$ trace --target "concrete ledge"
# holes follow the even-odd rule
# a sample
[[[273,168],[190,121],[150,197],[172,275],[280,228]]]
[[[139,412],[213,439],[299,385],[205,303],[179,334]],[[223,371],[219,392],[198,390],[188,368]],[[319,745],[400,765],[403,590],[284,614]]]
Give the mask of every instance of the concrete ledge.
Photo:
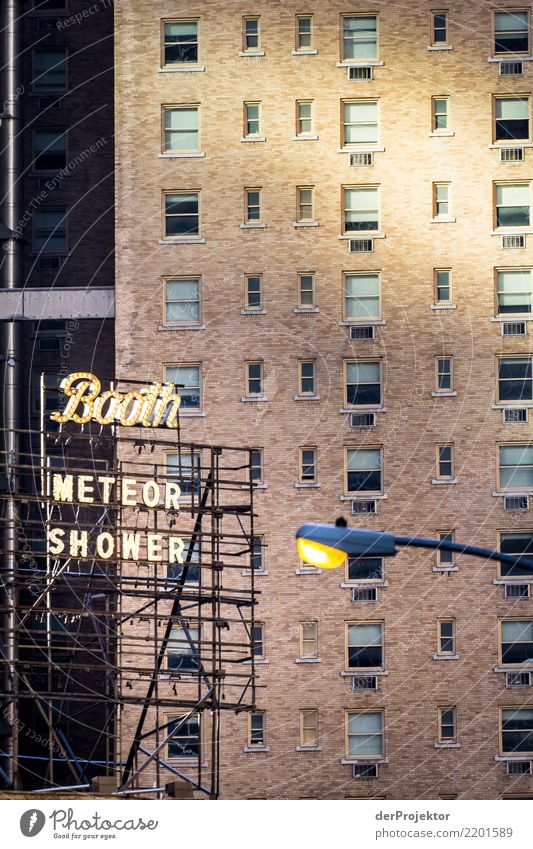
[[[115,314],[114,287],[69,287],[65,288],[12,289],[0,291],[0,320],[34,320],[67,319],[113,319]]]

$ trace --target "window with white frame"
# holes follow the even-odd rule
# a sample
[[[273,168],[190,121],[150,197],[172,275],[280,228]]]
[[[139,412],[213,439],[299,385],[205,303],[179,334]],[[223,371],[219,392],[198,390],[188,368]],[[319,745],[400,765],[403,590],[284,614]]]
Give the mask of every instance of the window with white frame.
[[[244,193],[245,199],[245,223],[259,223],[261,220],[261,188],[247,188]]]
[[[260,21],[258,17],[247,17],[243,19],[243,51],[257,51],[260,47]]]
[[[265,569],[265,561],[264,554],[265,546],[264,537],[261,535],[255,535],[250,538],[250,569],[251,569],[257,572],[263,572]]]
[[[199,495],[201,487],[201,456],[199,452],[182,452],[174,453],[167,453],[165,459],[165,469],[168,480],[176,481],[179,484],[182,496]]]
[[[199,150],[199,105],[181,105],[179,106],[163,106],[163,153],[172,153],[193,152]]]
[[[263,365],[262,361],[246,362],[246,397],[263,396]]]
[[[440,46],[448,44],[448,12],[442,10],[431,12],[431,44],[434,46]]]
[[[165,237],[170,239],[175,238],[197,237],[200,233],[199,220],[199,192],[188,191],[187,192],[165,193],[164,197],[165,203]]]
[[[168,668],[172,670],[191,671],[199,670],[200,666],[199,629],[195,627],[173,627],[167,645],[167,652]]]
[[[363,322],[367,320],[380,320],[381,312],[380,283],[380,275],[376,273],[344,273],[344,298],[345,320]]]
[[[436,466],[436,476],[438,480],[449,480],[454,478],[454,444],[441,444],[436,446],[437,459]]]
[[[455,619],[439,619],[437,623],[437,655],[454,655],[456,652],[456,630]]]
[[[357,557],[353,558],[347,558],[346,565],[346,582],[353,583],[372,581],[382,581],[384,572],[383,567],[383,558],[377,557]]]
[[[346,448],[346,495],[355,495],[380,494],[383,489],[382,472],[382,449],[377,447],[373,448]]]
[[[446,357],[438,357],[435,359],[436,371],[436,392],[449,392],[453,390],[453,357],[448,356]]]
[[[315,308],[315,277],[314,273],[300,273],[298,276],[298,308]]]
[[[456,706],[448,706],[446,707],[439,707],[438,712],[438,742],[442,744],[448,744],[455,743],[457,739]]]
[[[264,623],[254,623],[251,629],[252,654],[255,659],[265,659],[266,655],[265,646],[265,628]]]
[[[266,715],[264,711],[255,711],[249,714],[249,728],[248,743],[249,747],[265,747],[266,743]]]
[[[262,275],[245,275],[245,308],[248,310],[261,310],[263,305],[262,292]]]
[[[533,665],[533,620],[529,619],[504,619],[500,621],[500,664],[506,666]]]
[[[378,143],[378,100],[373,100],[343,101],[343,132],[342,145],[347,146],[357,146],[374,145]]]
[[[499,446],[499,487],[503,490],[528,490],[533,488],[533,443],[525,443],[521,444],[508,444]]]
[[[67,86],[67,51],[63,49],[55,50],[35,50],[33,55],[34,57],[34,68],[33,91],[40,93],[54,93],[66,90]]]
[[[381,362],[377,360],[366,361],[358,360],[345,362],[345,405],[351,407],[376,407],[381,405],[382,396],[381,385]]]
[[[264,476],[263,467],[263,449],[253,449],[250,453],[250,474],[252,483],[256,485],[262,484]]]
[[[498,314],[503,316],[514,315],[526,315],[531,314],[532,299],[531,295],[532,289],[532,278],[531,269],[512,268],[496,270],[497,304]]]
[[[179,726],[178,731],[171,736],[167,745],[167,756],[169,760],[182,758],[183,759],[196,759],[200,758],[201,750],[200,725],[200,719],[198,715],[194,715],[187,718],[181,717],[170,718],[169,724],[167,728],[167,733],[170,734]]]
[[[528,402],[533,400],[532,357],[522,357],[514,356],[512,357],[500,357],[498,361],[498,399],[500,403]]]
[[[346,757],[353,760],[365,759],[374,760],[383,756],[384,752],[384,741],[383,736],[384,715],[382,710],[374,711],[350,711],[346,712]]]
[[[165,381],[174,383],[178,388],[179,393],[181,397],[181,409],[186,410],[202,410],[201,381],[201,366],[198,364],[184,364],[177,366],[166,366],[165,371]]]
[[[258,102],[246,102],[244,105],[244,136],[249,137],[260,136],[260,112],[261,104]]]
[[[300,746],[303,748],[316,748],[319,743],[319,734],[318,729],[319,713],[317,709],[304,709],[300,711]]]
[[[449,129],[449,97],[432,97],[432,132],[441,132]]]
[[[377,15],[359,15],[357,16],[342,16],[342,61],[348,61],[352,60],[363,63],[367,60],[374,60],[378,59],[377,44]]]
[[[305,136],[313,134],[313,101],[307,100],[298,100],[296,103],[296,136]]]
[[[40,209],[35,212],[33,216],[33,249],[35,252],[51,254],[62,254],[66,252],[67,248],[67,214],[65,208],[61,209]]]
[[[518,531],[501,532],[499,536],[499,550],[503,553],[511,555],[517,559],[512,563],[498,563],[499,577],[515,579],[531,578],[531,571],[526,567],[520,565],[520,558],[533,559],[533,530],[522,530]]]
[[[526,10],[509,10],[494,12],[494,34],[495,38],[494,49],[495,54],[527,54],[529,51],[529,12]]]
[[[318,622],[314,621],[305,621],[300,623],[300,659],[314,659],[318,658]]]
[[[454,552],[441,548],[437,549],[437,565],[440,567],[448,567],[454,565]],[[452,530],[437,531],[437,539],[442,542],[454,542],[454,531]]]
[[[163,48],[162,63],[164,67],[186,64],[196,64],[198,60],[198,20],[172,20],[162,22],[163,32]]]
[[[383,622],[359,622],[346,624],[346,670],[366,668],[379,669],[383,667]]]
[[[193,325],[200,323],[200,278],[174,278],[164,280],[165,300],[165,322],[174,324]]]
[[[299,448],[299,482],[305,484],[316,483],[317,479],[317,453],[316,448]]]
[[[433,214],[435,218],[444,217],[448,217],[450,213],[450,183],[433,183]]]
[[[533,754],[533,708],[516,708],[500,708],[501,712],[501,737],[500,744],[502,755],[511,754],[518,755]]]
[[[314,396],[316,395],[316,360],[303,360],[298,362],[298,394]]]
[[[355,187],[344,187],[343,192],[344,214],[344,233],[351,234],[355,232],[375,231],[379,229],[379,201],[378,188],[370,186],[359,186]]]
[[[309,186],[305,187],[297,187],[297,222],[309,222],[314,220],[314,188]]]
[[[499,96],[495,98],[494,108],[495,114],[495,141],[528,141],[530,138],[530,98],[527,96],[516,97],[508,96]]]
[[[296,50],[310,50],[313,46],[313,39],[312,16],[308,15],[300,15],[296,17]]]
[[[450,269],[434,269],[435,304],[446,304],[451,303],[452,297],[452,277]]]
[[[36,172],[58,170],[66,166],[67,136],[66,131],[61,130],[57,131],[51,130],[36,130],[34,135],[33,167]]]
[[[496,183],[496,226],[499,228],[518,228],[530,226],[530,207],[531,185],[528,181],[519,183]]]

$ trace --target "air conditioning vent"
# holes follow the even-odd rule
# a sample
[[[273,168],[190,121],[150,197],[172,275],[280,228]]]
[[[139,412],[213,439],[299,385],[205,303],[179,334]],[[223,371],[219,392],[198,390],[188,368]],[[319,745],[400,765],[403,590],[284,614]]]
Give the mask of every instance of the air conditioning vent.
[[[508,408],[503,410],[503,423],[528,423],[528,408]]]
[[[369,690],[374,690],[374,691],[378,689],[378,676],[369,676],[357,675],[353,676],[352,683],[352,691]]]
[[[349,253],[360,253],[373,252],[374,248],[374,239],[350,239],[348,242],[348,247]]]
[[[522,688],[531,686],[531,672],[507,672],[505,676],[505,686],[508,688]]]
[[[41,352],[48,352],[48,353],[60,351],[60,341],[58,337],[49,336],[51,337],[40,337],[38,340],[38,350]]]
[[[515,148],[504,148],[500,149],[500,162],[521,162],[525,160],[525,149],[521,147]]]
[[[348,67],[348,80],[352,81],[367,80],[371,80],[373,77],[373,71],[372,66],[358,66],[354,67]]]
[[[529,508],[529,496],[525,495],[518,496],[504,496],[504,511],[527,511]]]
[[[504,585],[504,598],[509,599],[526,598],[530,597],[530,584],[509,583]]]
[[[503,235],[501,239],[501,245],[502,249],[522,249],[526,247],[526,236],[523,234],[514,234],[512,235]]]
[[[523,336],[527,334],[527,325],[525,321],[518,321],[516,322],[502,322],[502,336]]]
[[[378,599],[378,593],[376,587],[352,587],[352,603],[365,602],[376,602]]]
[[[370,340],[375,338],[375,329],[373,325],[368,326],[364,326],[352,325],[350,327],[349,336],[350,340]]]
[[[522,61],[518,61],[514,62],[499,62],[499,72],[500,76],[512,76],[523,75],[524,71],[524,66]]]
[[[43,256],[39,258],[38,263],[38,267],[39,271],[58,271],[61,265],[61,258],[56,256]]]
[[[371,166],[374,164],[374,157],[372,152],[366,152],[364,153],[350,153],[349,158],[349,162],[350,166],[356,167],[360,167]]]
[[[369,500],[365,501],[351,501],[351,511],[352,515],[371,514],[377,514],[377,502],[374,500]]]
[[[350,413],[349,419],[349,423],[350,427],[355,428],[361,428],[376,427],[376,413],[366,413],[362,414],[354,413]]]
[[[507,761],[507,775],[532,775],[532,761],[520,761]]]
[[[58,96],[42,96],[38,98],[38,104],[39,110],[55,109],[59,109],[61,105],[61,100],[56,97]]]
[[[379,768],[378,764],[352,764],[352,779],[374,779],[379,777]]]

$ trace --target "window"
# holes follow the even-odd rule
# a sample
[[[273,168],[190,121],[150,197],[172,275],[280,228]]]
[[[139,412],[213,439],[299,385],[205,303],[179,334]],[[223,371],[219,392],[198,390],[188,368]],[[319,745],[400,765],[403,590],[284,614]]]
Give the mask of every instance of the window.
[[[346,406],[369,406],[373,407],[381,405],[381,363],[377,361],[350,361],[345,364],[346,372],[345,393],[345,400]]]
[[[453,453],[454,447],[452,444],[445,444],[443,445],[437,445],[437,479],[442,480],[453,479],[454,473]]]
[[[318,658],[318,623],[312,621],[310,622],[300,622],[300,659],[309,659]]]
[[[50,254],[65,253],[67,249],[67,236],[66,209],[45,210],[41,209],[34,213],[33,222],[33,251]]]
[[[376,273],[349,273],[344,275],[345,319],[357,321],[378,320],[381,315],[380,284],[380,276]]]
[[[191,152],[199,150],[199,107],[195,105],[187,105],[185,106],[175,106],[163,107],[163,153],[186,152]]]
[[[256,535],[250,538],[250,569],[251,569],[257,572],[263,572],[265,567],[264,560],[264,550],[265,546],[264,541],[264,537]]]
[[[380,758],[384,755],[383,734],[383,711],[348,711],[346,717],[346,729],[347,733],[346,748],[346,757],[354,759],[373,759]]]
[[[343,44],[342,57],[343,61],[356,60],[364,63],[368,59],[377,59],[377,16],[374,15],[370,16],[344,16],[342,20],[343,35]]]
[[[248,362],[246,365],[246,397],[257,396],[262,396],[263,392],[263,362]]]
[[[450,183],[433,183],[434,197],[434,217],[448,217],[450,210]]]
[[[378,187],[359,186],[355,187],[344,188],[344,233],[350,233],[360,231],[373,231],[379,229]]]
[[[500,663],[503,665],[512,665],[533,664],[533,620],[500,620]]]
[[[301,483],[316,483],[317,479],[317,453],[315,448],[299,448],[299,464],[300,468],[299,475],[299,479]]]
[[[259,18],[243,18],[243,51],[258,50],[260,47],[260,25]]]
[[[496,227],[528,227],[530,224],[530,183],[501,183],[496,185]]]
[[[445,11],[431,12],[431,44],[434,46],[444,45],[448,43],[448,29],[447,12]]]
[[[265,732],[266,724],[265,711],[256,711],[249,714],[249,726],[248,745],[251,747],[264,747],[266,738]]]
[[[246,275],[245,280],[245,308],[248,310],[258,310],[262,309],[262,279],[261,275]]]
[[[451,303],[451,269],[435,269],[434,272],[435,298],[435,304],[444,304]]]
[[[190,717],[184,721],[183,717],[172,718],[168,726],[168,733],[170,733],[179,725],[179,730],[168,742],[168,759],[183,758],[199,758],[201,753],[200,736],[200,723],[199,716],[195,715]]]
[[[180,409],[185,410],[202,410],[201,387],[201,365],[188,365],[168,366],[165,369],[165,381],[174,383],[178,389],[181,399]]]
[[[438,710],[438,743],[455,743],[457,739],[456,714],[456,707],[440,707]]]
[[[318,723],[319,717],[319,712],[315,709],[305,709],[300,711],[300,746],[308,748],[317,747],[319,743]]]
[[[252,628],[251,631],[252,654],[255,659],[265,659],[266,654],[265,651],[265,646],[264,633],[265,627],[263,623],[255,623]]]
[[[380,448],[360,448],[358,449],[346,449],[346,494],[382,493],[382,453]]]
[[[37,10],[41,12],[46,11],[46,12],[53,11],[61,11],[66,9],[66,0],[34,0],[33,6],[35,10]]]
[[[165,193],[165,238],[198,237],[200,232],[199,227],[199,192],[182,192],[178,193]]]
[[[346,669],[383,668],[383,623],[368,622],[370,623],[347,623],[346,658]]]
[[[312,48],[312,16],[297,16],[296,21],[296,50],[308,50]]]
[[[36,50],[34,53],[34,71],[33,90],[36,92],[42,92],[53,93],[63,91],[67,88],[67,55],[66,50]]]
[[[307,360],[298,362],[298,391],[300,395],[316,395],[316,362],[313,360]]]
[[[201,566],[199,565],[201,560],[200,549],[200,542],[196,541],[192,547],[190,539],[184,539],[185,545],[183,558],[186,562],[190,554],[185,575],[184,583],[189,584],[199,584],[201,579]],[[185,570],[185,565],[177,564],[168,564],[167,573],[167,578],[178,581],[180,579]]]
[[[45,171],[58,170],[66,166],[66,131],[51,131],[37,130],[34,135],[34,161],[33,166],[35,171]]]
[[[249,102],[244,104],[244,136],[247,137],[260,135],[260,102]]]
[[[448,392],[453,390],[453,357],[437,357],[435,361],[436,363],[436,392]]]
[[[446,567],[454,565],[454,552],[443,549],[437,549],[437,567]],[[454,531],[437,531],[437,537],[439,541],[454,542]]]
[[[456,653],[455,646],[455,619],[442,619],[438,621],[438,646],[437,653],[440,655],[453,655]]]
[[[186,626],[188,628],[180,627],[173,627],[167,645],[168,668],[172,670],[193,671],[200,669],[200,652],[198,639],[199,629]]]
[[[296,190],[296,202],[297,206],[296,211],[296,220],[300,222],[305,221],[314,221],[313,206],[313,196],[314,190],[312,186],[299,186]]]
[[[201,457],[199,453],[195,452],[193,454],[189,453],[170,453],[166,454],[166,473],[168,480],[177,481],[180,487],[182,496],[186,496],[194,494],[199,495],[201,486]]]
[[[315,277],[314,273],[302,273],[298,275],[298,308],[315,308]]]
[[[245,189],[245,223],[257,223],[261,221],[261,189],[257,188],[251,188],[249,189]]]
[[[181,279],[164,279],[165,299],[165,323],[192,325],[200,323],[200,278],[186,278]]]
[[[263,484],[263,449],[253,449],[250,453],[250,469],[251,481],[255,484]]]
[[[346,568],[346,577],[348,582],[373,581],[379,581],[383,580],[383,559],[372,557],[361,557],[357,558],[348,558]]]
[[[448,129],[448,113],[449,101],[447,97],[434,97],[432,100],[432,113],[433,117],[432,126],[432,131],[435,132],[443,131]]]
[[[498,399],[500,403],[529,401],[533,400],[532,361],[532,357],[500,357],[499,362],[498,389]]]
[[[517,314],[518,315],[531,313],[531,269],[508,269],[497,271],[497,292],[498,314],[503,315]]]
[[[508,53],[520,54],[529,52],[529,24],[527,11],[511,11],[507,12],[495,12],[494,17],[495,45],[495,54]]]
[[[512,444],[510,445],[501,445],[499,449],[499,484],[501,489],[506,490],[521,490],[533,488],[533,444]]]
[[[507,563],[498,563],[499,578],[531,578],[531,571],[526,568],[520,566],[519,557],[533,558],[533,531],[527,531],[509,532],[502,532],[500,535],[500,552],[517,556],[517,561],[515,564]]]
[[[378,143],[378,101],[361,101],[345,101],[343,104],[343,136],[341,141],[342,145],[372,145]]]
[[[198,21],[190,20],[188,21],[163,21],[163,53],[162,62],[164,66],[170,66],[188,63],[194,64],[198,62]]]
[[[530,104],[528,96],[524,97],[495,97],[495,141],[510,141],[521,140],[528,141],[530,137]]]
[[[520,709],[510,708],[501,708],[501,750],[502,754],[514,753],[519,754],[526,753],[530,754],[533,753],[533,709],[529,708]]]
[[[296,101],[296,136],[304,136],[312,134],[313,130],[313,101]]]

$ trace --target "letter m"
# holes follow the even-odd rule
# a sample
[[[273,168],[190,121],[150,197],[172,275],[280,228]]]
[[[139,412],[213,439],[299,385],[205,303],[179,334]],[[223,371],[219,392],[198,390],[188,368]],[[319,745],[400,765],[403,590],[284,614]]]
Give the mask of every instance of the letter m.
[[[53,474],[53,498],[57,501],[73,501],[73,475],[67,475],[63,476],[58,474]]]

